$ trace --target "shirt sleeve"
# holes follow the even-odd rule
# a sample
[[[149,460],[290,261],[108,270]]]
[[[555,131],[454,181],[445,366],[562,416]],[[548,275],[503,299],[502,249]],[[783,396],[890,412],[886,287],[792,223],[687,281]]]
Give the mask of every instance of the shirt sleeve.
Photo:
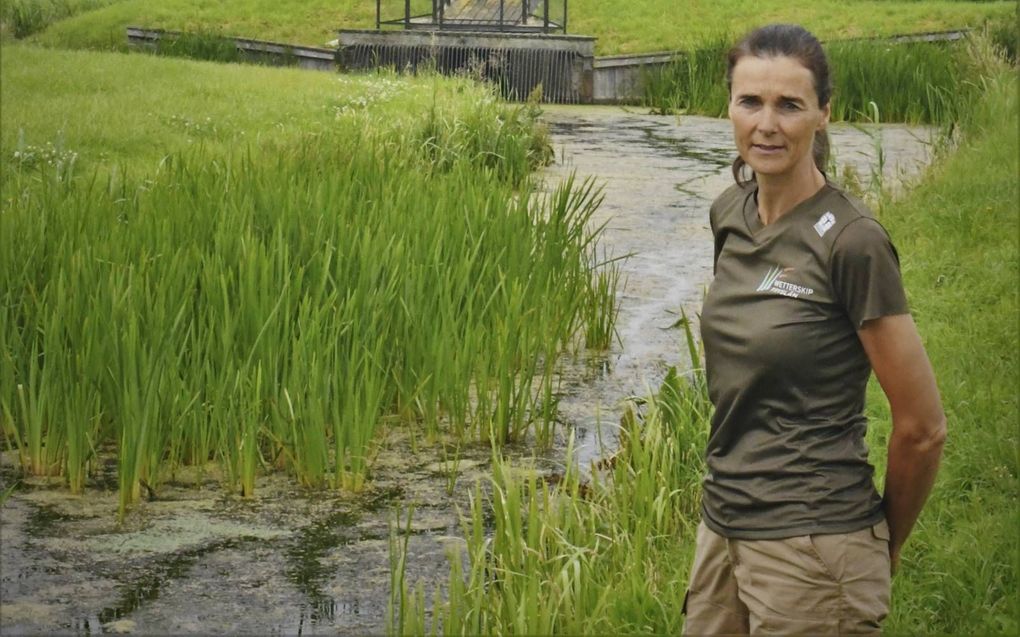
[[[855,328],[860,328],[864,321],[881,317],[909,313],[909,308],[902,282],[897,252],[883,227],[874,219],[863,217],[849,223],[836,239],[833,248],[831,262],[831,279],[836,297],[843,305]]]

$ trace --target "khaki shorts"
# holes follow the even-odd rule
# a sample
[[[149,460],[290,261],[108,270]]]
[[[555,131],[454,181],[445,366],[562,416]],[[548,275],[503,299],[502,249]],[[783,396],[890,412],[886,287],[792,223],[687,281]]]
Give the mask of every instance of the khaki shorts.
[[[812,635],[878,634],[888,612],[891,577],[888,548],[889,534],[885,520],[871,527],[851,533],[802,536],[776,540],[731,540],[714,533],[702,522],[698,529],[696,550],[687,596],[684,602],[685,635],[805,634]]]

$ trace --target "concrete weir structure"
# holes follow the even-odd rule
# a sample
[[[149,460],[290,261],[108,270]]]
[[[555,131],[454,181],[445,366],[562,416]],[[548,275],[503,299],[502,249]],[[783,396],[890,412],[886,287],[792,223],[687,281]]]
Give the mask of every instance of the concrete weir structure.
[[[387,31],[367,30],[345,30],[339,32],[338,64],[342,70],[359,70],[384,67],[415,71],[420,68],[433,68],[444,74],[461,73],[494,83],[506,99],[520,101],[526,99],[541,84],[543,102],[560,103],[591,103],[594,99],[594,52],[595,38],[586,36],[538,34],[490,31],[436,30]]]
[[[654,53],[599,57],[594,60],[593,73],[594,82],[593,89],[593,102],[597,104],[619,104],[640,102],[643,96],[645,73],[660,70],[675,60],[678,52],[659,52]]]

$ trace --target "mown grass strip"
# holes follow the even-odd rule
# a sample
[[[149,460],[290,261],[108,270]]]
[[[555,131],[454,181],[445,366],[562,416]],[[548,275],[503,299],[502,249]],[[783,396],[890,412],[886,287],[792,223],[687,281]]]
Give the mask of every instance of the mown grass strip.
[[[238,146],[251,146],[255,154],[276,155],[357,118],[361,125],[380,131],[415,130],[418,136],[408,142],[430,153],[436,161],[448,163],[462,153],[482,153],[485,164],[511,170],[544,160],[548,151],[541,130],[519,149],[531,158],[513,157],[516,129],[503,126],[494,113],[493,94],[463,78],[399,77],[390,73],[350,76],[285,69],[193,62],[138,55],[52,50],[16,43],[5,45],[0,61],[0,101],[0,166],[5,177],[21,167],[48,164],[53,167],[70,165],[80,174],[90,174],[96,169],[119,180],[125,172],[137,177],[151,175],[165,156],[200,145],[212,155],[229,153]],[[452,134],[461,142],[446,144]]]

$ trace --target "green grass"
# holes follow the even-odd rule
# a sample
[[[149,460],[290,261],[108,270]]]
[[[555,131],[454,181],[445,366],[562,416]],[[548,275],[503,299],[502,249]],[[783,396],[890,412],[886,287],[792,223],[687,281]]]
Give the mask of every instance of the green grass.
[[[659,0],[608,2],[601,0],[571,0],[569,6],[569,32],[598,37],[597,51],[600,55],[694,48],[720,33],[737,34],[768,21],[799,22],[826,39],[931,31],[977,26],[990,17],[1006,15],[1015,9],[1014,2],[890,1],[854,1],[821,0],[810,3],[791,3],[778,0],[762,0],[749,9],[746,3],[730,0],[720,2]],[[80,14],[54,24],[35,38],[46,45],[76,48],[126,48],[125,26],[131,25],[202,32],[317,46],[334,39],[339,28],[375,28],[375,3],[358,0],[310,0],[306,1],[230,0],[214,3],[191,0],[121,0],[114,5]],[[386,18],[403,16],[403,2],[386,0]]]
[[[1017,89],[1012,72],[989,84],[987,97],[978,104],[963,147],[938,165],[908,198],[885,206],[882,219],[896,242],[903,259],[904,276],[914,314],[936,372],[949,424],[949,439],[935,492],[905,553],[902,573],[895,579],[893,612],[889,623],[890,633],[918,632],[960,634],[1016,634],[1020,624],[1016,593],[1019,585],[1017,547],[1020,434],[1018,430],[1018,297],[1018,190]],[[875,427],[873,441],[882,450],[888,432],[888,421],[882,418]],[[875,395],[870,406],[875,413],[884,413]]]
[[[599,197],[592,185],[567,182],[551,196],[533,196],[527,176],[549,153],[533,105],[505,106],[480,85],[433,76],[404,80],[386,75],[356,78],[105,53],[59,52],[9,45],[4,58],[3,110],[3,199],[0,211],[0,427],[28,473],[64,475],[72,490],[81,490],[105,447],[118,449],[122,516],[144,484],[156,487],[182,465],[223,464],[229,488],[251,495],[257,475],[283,468],[307,486],[359,489],[365,485],[379,433],[386,427],[409,427],[433,440],[442,432],[499,445],[531,435],[549,441],[556,411],[555,364],[562,350],[583,347],[589,322],[612,328],[613,266],[598,266],[595,236],[588,223]]]
[[[52,46],[76,48],[126,49],[125,27],[131,25],[186,31],[194,31],[314,46],[321,46],[337,37],[336,31],[343,28],[375,28],[375,3],[358,0],[314,0],[307,2],[292,0],[229,0],[217,3],[200,2],[195,0],[123,0],[114,5],[79,15],[55,24],[37,37],[39,42]],[[404,6],[401,2],[397,16],[402,15]]]
[[[7,44],[0,62],[3,77],[0,116],[0,145],[4,150],[3,161],[9,163],[13,151],[25,146],[44,148],[50,143],[64,152],[77,152],[78,170],[87,172],[96,167],[126,166],[150,172],[166,154],[199,144],[217,154],[250,142],[268,151],[332,130],[343,113],[358,111],[377,120],[377,125],[396,129],[423,111],[422,105],[435,103],[440,110],[454,110],[465,103],[467,84],[408,78],[320,74],[290,69],[270,69],[162,59],[149,56],[68,51],[59,53],[41,48]]]
[[[5,39],[9,37],[21,39],[40,31],[52,24],[64,19],[104,7],[122,0],[6,0],[0,7],[0,39]]]
[[[501,126],[493,96],[467,81],[375,75],[336,75],[295,70],[181,61],[138,55],[104,54],[76,51],[57,52],[36,47],[8,44],[0,61],[3,80],[0,90],[0,164],[6,177],[17,163],[56,161],[73,156],[77,173],[129,171],[134,174],[153,172],[166,155],[199,145],[213,154],[226,153],[240,145],[252,144],[266,154],[330,132],[354,116],[376,130],[401,131],[431,112],[435,134],[464,133],[459,139],[474,146],[464,152],[478,152],[491,142],[480,135],[511,141],[511,136],[498,137]],[[546,146],[540,129],[522,150],[535,156],[522,162],[504,161],[507,170],[517,166],[519,179],[530,163],[543,161]],[[31,158],[14,158],[14,152],[31,153]],[[497,159],[503,151],[497,147],[488,156]],[[449,117],[460,113],[466,120]]]
[[[596,35],[599,39],[597,47],[599,54],[609,54],[693,49],[713,40],[719,33],[727,33],[735,39],[748,30],[766,23],[781,22],[802,24],[823,40],[830,40],[945,30],[980,25],[986,18],[1004,15],[1015,10],[1015,2],[964,2],[942,1],[905,2],[858,0],[843,2],[826,0],[793,3],[780,0],[762,0],[750,6],[746,2],[697,0],[678,2],[667,0],[622,3],[597,0],[573,0],[570,4],[570,28],[572,32]]]
[[[1017,280],[1020,275],[1018,259],[1018,102],[1014,68],[978,80],[983,91],[961,122],[963,140],[953,153],[943,153],[921,183],[900,200],[884,202],[882,219],[898,246],[913,312],[937,374],[949,423],[949,440],[935,490],[903,552],[901,568],[894,580],[892,613],[885,628],[888,634],[1016,634],[1020,622],[1017,593],[1020,564],[1016,535],[1020,486],[1020,438],[1017,388],[1020,377]],[[573,473],[551,486],[529,471],[511,472],[497,459],[489,497],[476,493],[474,506],[464,522],[468,558],[452,552],[449,582],[430,604],[422,587],[396,581],[393,626],[402,633],[421,634],[429,628],[451,634],[570,634],[679,633],[682,620],[679,611],[693,548],[699,469],[709,421],[699,371],[688,384],[672,374],[638,418],[632,412],[622,420],[623,444],[611,473],[582,488]],[[870,445],[880,484],[884,477],[885,448],[891,426],[888,405],[875,383],[869,388]]]

